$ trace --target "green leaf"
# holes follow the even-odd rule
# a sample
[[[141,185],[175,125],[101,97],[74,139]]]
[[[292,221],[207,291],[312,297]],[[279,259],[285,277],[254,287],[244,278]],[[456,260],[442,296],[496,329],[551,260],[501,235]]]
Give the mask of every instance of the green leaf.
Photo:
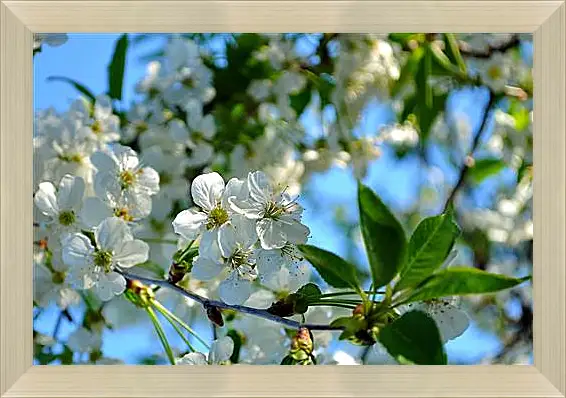
[[[405,233],[400,223],[376,194],[369,188],[359,183],[358,188],[358,201],[360,216],[360,226],[369,261],[373,284],[375,289],[385,285],[391,281],[397,273],[404,259],[407,244]]]
[[[411,286],[415,286],[429,276],[439,267],[440,267],[451,251],[456,239],[460,233],[459,227],[455,224],[450,213],[427,218],[420,222],[410,239],[408,247],[407,260],[401,272],[401,278],[396,286],[396,290],[401,290]]]
[[[423,48],[419,47],[413,51],[407,60],[400,72],[399,78],[395,81],[390,93],[392,97],[397,96],[406,85],[411,81],[412,81],[417,71],[422,58],[425,52]]]
[[[125,68],[126,60],[126,55],[129,43],[128,34],[125,33],[120,37],[116,43],[112,59],[108,67],[108,94],[112,99],[121,100],[122,98],[122,91]]]
[[[445,33],[444,35],[445,51],[447,56],[451,62],[458,66],[461,72],[466,73],[467,67],[465,62],[460,52],[458,41],[453,33]]]
[[[416,364],[425,365],[445,365],[447,360],[441,340],[440,334],[436,325],[432,318],[420,311],[412,311],[406,313],[396,320],[382,329],[379,334],[379,340],[381,343],[394,358],[405,363],[409,361]]]
[[[515,278],[500,274],[489,273],[475,268],[463,267],[451,267],[435,273],[420,284],[406,302],[423,301],[450,296],[460,296],[464,295],[492,293],[513,287],[531,278]]]
[[[339,288],[352,288],[355,290],[360,290],[355,266],[335,254],[311,245],[298,245],[298,247],[308,261],[313,265],[325,282],[334,287]]]
[[[295,294],[309,302],[313,302],[318,300],[320,297],[322,293],[320,289],[316,284],[312,283],[307,283],[307,284],[298,289]]]
[[[479,159],[475,160],[474,166],[468,170],[468,177],[474,184],[478,184],[487,178],[493,176],[497,174],[507,167],[504,161],[500,159],[490,158],[486,158],[484,159]]]
[[[60,76],[52,76],[47,78],[47,81],[58,81],[65,82],[71,85],[78,91],[90,100],[90,101],[93,105],[95,101],[95,97],[94,95],[88,88],[72,79],[66,77]]]
[[[312,85],[309,83],[300,93],[289,96],[291,106],[296,113],[297,117],[301,115],[310,102],[312,95]]]

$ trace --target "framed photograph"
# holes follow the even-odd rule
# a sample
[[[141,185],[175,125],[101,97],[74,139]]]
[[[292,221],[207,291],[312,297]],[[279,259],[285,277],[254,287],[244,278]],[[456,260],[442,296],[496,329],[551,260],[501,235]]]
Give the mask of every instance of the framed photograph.
[[[152,396],[353,397],[564,397],[566,386],[566,9],[564,1],[243,1],[21,1],[0,0],[0,397]]]

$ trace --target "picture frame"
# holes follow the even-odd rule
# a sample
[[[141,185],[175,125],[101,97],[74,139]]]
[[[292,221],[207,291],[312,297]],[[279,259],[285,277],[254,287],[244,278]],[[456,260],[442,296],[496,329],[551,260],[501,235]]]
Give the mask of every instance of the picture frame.
[[[257,0],[213,1],[0,0],[0,397],[157,397],[220,397],[386,397],[564,397],[566,389],[566,23],[566,6],[564,0],[540,1],[503,0],[447,1],[402,0],[394,1],[333,0],[323,1],[267,1]],[[198,367],[136,366],[32,366],[32,225],[33,37],[33,32],[117,32],[170,32],[193,31],[313,32],[318,31],[356,32],[416,31],[461,32],[534,32],[534,38],[534,299],[534,366],[460,366],[268,367],[264,366]]]

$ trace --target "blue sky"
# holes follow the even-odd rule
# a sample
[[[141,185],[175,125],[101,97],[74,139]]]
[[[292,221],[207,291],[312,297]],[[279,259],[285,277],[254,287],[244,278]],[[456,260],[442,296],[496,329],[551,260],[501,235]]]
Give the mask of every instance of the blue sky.
[[[75,89],[67,83],[46,80],[51,76],[63,76],[80,82],[96,94],[107,90],[107,66],[119,34],[71,34],[67,43],[57,48],[45,47],[34,59],[34,105],[36,110],[52,107],[63,112],[77,96]],[[316,212],[310,212],[306,201],[305,222],[311,229],[311,243],[328,249],[340,254],[345,254],[342,232],[334,223],[334,213],[337,206],[345,206],[349,217],[356,218],[356,183],[350,170],[333,169],[312,179],[309,190],[316,193],[316,200],[320,207]],[[389,205],[398,210],[406,208],[414,199],[417,192],[414,175],[418,175],[420,164],[415,158],[408,157],[398,161],[391,153],[385,151],[382,157],[370,167],[365,182],[379,193]],[[150,325],[106,333],[103,348],[106,354],[123,360],[127,363],[135,363],[140,357],[140,353],[160,353],[161,348]],[[464,335],[446,345],[450,360],[465,363],[476,362],[487,355],[497,352],[500,344],[497,338],[472,325]],[[147,43],[131,46],[128,55],[124,86],[123,108],[134,99],[133,86],[145,73],[145,65],[139,58],[150,52],[159,44],[151,41]],[[449,106],[453,113],[463,112],[468,115],[473,130],[477,126],[485,99],[485,93],[467,91],[453,97]],[[375,133],[380,125],[393,119],[387,108],[377,104],[368,110],[361,128],[362,133]],[[57,312],[52,308],[41,316],[36,325],[39,330],[50,334],[53,329]],[[61,337],[65,338],[72,329],[68,323],[61,330]],[[209,336],[209,327],[205,325],[200,329]],[[456,175],[448,173],[449,178],[454,179]],[[307,116],[305,124],[310,124]]]

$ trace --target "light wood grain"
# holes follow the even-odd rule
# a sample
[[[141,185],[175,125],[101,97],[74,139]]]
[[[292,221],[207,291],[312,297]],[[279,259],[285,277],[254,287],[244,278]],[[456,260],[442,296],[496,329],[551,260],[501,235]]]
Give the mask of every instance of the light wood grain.
[[[538,397],[557,398],[563,396],[532,366],[463,366],[459,367],[409,366],[352,366],[286,367],[277,366],[185,367],[137,366],[133,367],[95,365],[82,367],[35,367],[26,373],[4,397],[56,395],[61,398],[78,396],[121,397],[179,397],[183,396],[198,397],[397,397]],[[61,389],[61,383],[54,380],[66,379],[65,388]]]
[[[534,79],[535,83],[534,100],[534,218],[534,337],[535,366],[564,393],[566,387],[565,383],[566,365],[565,361],[566,351],[566,244],[566,153],[566,103],[565,99],[566,87],[566,47],[565,14],[566,6],[562,5],[552,16],[534,35]]]
[[[117,31],[130,32],[142,31],[147,32],[229,32],[361,32],[438,31],[461,32],[531,32],[537,29],[561,3],[560,1],[545,1],[541,0],[517,2],[512,5],[507,1],[484,1],[480,3],[473,1],[382,1],[336,0],[325,5],[320,1],[218,1],[210,0],[185,2],[177,1],[66,1],[4,1],[27,27],[36,32],[113,32]]]
[[[32,33],[20,23],[4,5],[0,3],[0,219],[0,354],[0,394],[16,381],[32,364],[32,240],[32,143]]]
[[[0,377],[0,396],[5,397],[134,397],[190,396],[287,397],[311,396],[319,397],[563,397],[565,389],[566,289],[566,78],[565,1],[491,0],[473,1],[382,1],[313,1],[293,2],[254,0],[242,1],[63,1],[0,1]],[[36,32],[130,31],[134,32],[177,31],[293,31],[376,32],[395,31],[514,32],[535,31],[535,114],[534,118],[535,160],[535,200],[534,321],[535,366],[413,367],[163,367],[123,366],[73,367],[30,367],[32,355],[32,175],[32,39],[30,30]]]

